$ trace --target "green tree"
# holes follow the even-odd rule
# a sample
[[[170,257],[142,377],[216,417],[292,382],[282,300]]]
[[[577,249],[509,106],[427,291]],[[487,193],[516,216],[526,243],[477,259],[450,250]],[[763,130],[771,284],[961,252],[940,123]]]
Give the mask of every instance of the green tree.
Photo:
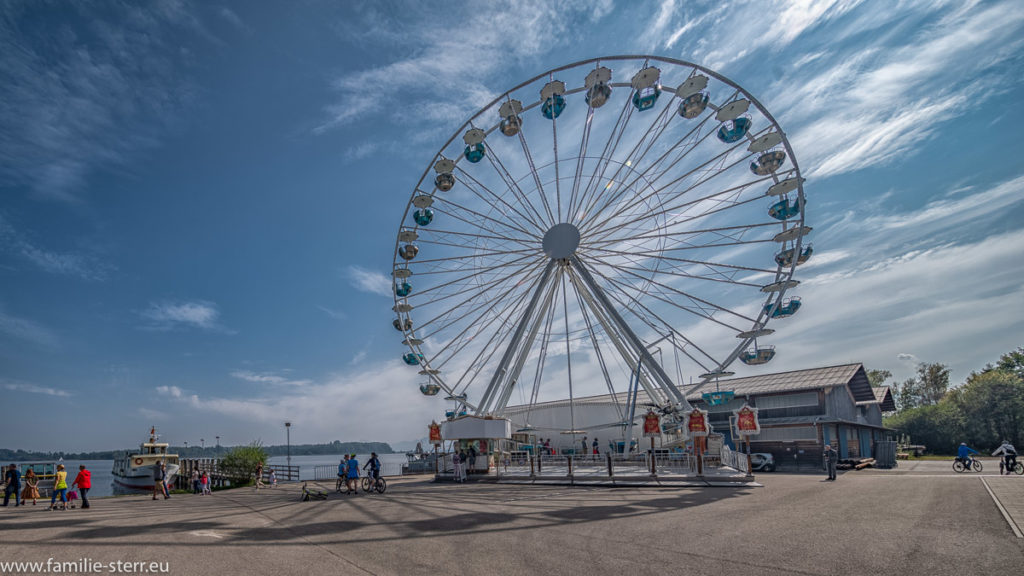
[[[950,394],[950,400],[963,415],[963,424],[964,440],[970,444],[985,447],[995,447],[1004,439],[1008,439],[1016,445],[1020,445],[1024,439],[1024,380],[1010,370],[997,369],[978,373],[972,373],[966,384]]]
[[[903,384],[895,385],[896,393],[894,397],[899,411],[911,409],[922,406],[928,406],[938,404],[947,393],[949,389],[949,369],[946,365],[939,363],[928,364],[924,362],[918,366],[917,377],[906,380]]]
[[[997,364],[997,369],[1014,373],[1019,378],[1024,380],[1024,347],[1019,347],[1015,350],[1007,353],[1002,356]]]
[[[927,448],[928,452],[950,454],[954,453],[963,435],[963,418],[958,406],[948,400],[939,403],[919,406],[905,410],[885,419],[885,426],[897,429],[902,434],[907,434],[915,444],[924,444]]]
[[[884,385],[885,381],[892,377],[892,373],[887,370],[868,370],[866,374],[870,384],[873,387],[880,387]]]
[[[232,449],[221,459],[220,468],[233,486],[243,486],[252,483],[258,464],[267,462],[268,454],[259,441],[255,441],[247,446],[239,446]]]

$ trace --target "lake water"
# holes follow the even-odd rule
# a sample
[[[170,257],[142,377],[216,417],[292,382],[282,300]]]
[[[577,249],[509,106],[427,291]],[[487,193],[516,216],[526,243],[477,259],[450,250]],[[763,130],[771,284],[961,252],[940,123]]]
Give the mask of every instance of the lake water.
[[[112,460],[65,460],[63,462],[68,472],[68,479],[69,487],[78,471],[80,465],[84,464],[91,473],[92,485],[89,494],[90,498],[95,497],[113,496],[113,489]],[[303,456],[292,456],[291,461],[293,466],[300,466],[300,479],[313,479],[315,467],[319,465],[330,465],[336,467],[341,459],[342,455],[307,455]],[[384,454],[379,456],[385,476],[401,474],[401,466],[408,461],[404,454]],[[268,468],[277,465],[286,465],[287,456],[274,456],[269,459]],[[356,455],[361,467],[365,464],[370,455]]]

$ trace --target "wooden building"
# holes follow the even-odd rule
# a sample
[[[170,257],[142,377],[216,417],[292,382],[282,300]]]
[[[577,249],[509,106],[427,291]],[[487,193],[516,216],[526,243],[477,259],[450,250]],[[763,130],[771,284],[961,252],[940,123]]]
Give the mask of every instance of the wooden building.
[[[891,392],[887,387],[871,388],[862,364],[843,365],[728,379],[698,385],[680,387],[690,404],[708,411],[714,431],[723,433],[726,444],[739,449],[739,440],[731,423],[733,412],[746,403],[759,409],[761,433],[752,437],[751,451],[772,453],[779,465],[821,466],[824,444],[835,444],[842,458],[872,457],[875,441],[888,439],[891,431],[882,426],[882,413],[896,410]],[[528,426],[536,428],[542,437],[552,436],[553,444],[562,448],[576,445],[578,435],[567,437],[556,430],[589,430],[591,439],[600,436],[602,452],[608,443],[623,432],[621,427],[613,430],[603,424],[622,420],[622,406],[627,400],[625,394],[576,398],[574,411],[570,411],[567,400],[542,403],[532,406],[509,406],[503,414],[511,420],[513,429]],[[711,406],[705,404],[701,394],[717,390],[734,391],[734,398],[727,404]],[[640,407],[648,402],[647,395],[641,390],[636,401]],[[640,420],[643,411],[638,411],[636,423]]]

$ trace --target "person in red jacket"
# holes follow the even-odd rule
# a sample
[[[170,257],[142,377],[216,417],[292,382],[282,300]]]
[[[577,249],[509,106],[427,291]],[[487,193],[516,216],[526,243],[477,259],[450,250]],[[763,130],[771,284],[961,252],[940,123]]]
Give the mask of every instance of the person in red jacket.
[[[77,485],[82,501],[82,509],[91,508],[87,497],[88,492],[91,487],[91,473],[87,470],[85,465],[80,465],[78,473],[72,485]]]

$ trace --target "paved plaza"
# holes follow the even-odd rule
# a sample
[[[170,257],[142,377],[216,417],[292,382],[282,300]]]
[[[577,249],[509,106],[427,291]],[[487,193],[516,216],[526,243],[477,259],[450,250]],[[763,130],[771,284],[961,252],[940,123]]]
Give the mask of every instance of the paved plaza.
[[[393,479],[385,495],[331,496],[325,501],[300,502],[298,485],[257,492],[247,489],[220,492],[208,497],[181,495],[155,502],[146,497],[99,499],[89,511],[46,512],[40,506],[0,509],[0,561],[132,561],[168,563],[171,574],[516,574],[585,574],[589,576],[633,574],[902,574],[990,574],[1024,559],[1024,543],[1012,526],[1024,527],[1024,477],[954,474],[943,462],[902,464],[898,470],[846,472],[834,483],[810,474],[765,474],[757,477],[760,486],[633,488],[434,483],[420,478]]]

